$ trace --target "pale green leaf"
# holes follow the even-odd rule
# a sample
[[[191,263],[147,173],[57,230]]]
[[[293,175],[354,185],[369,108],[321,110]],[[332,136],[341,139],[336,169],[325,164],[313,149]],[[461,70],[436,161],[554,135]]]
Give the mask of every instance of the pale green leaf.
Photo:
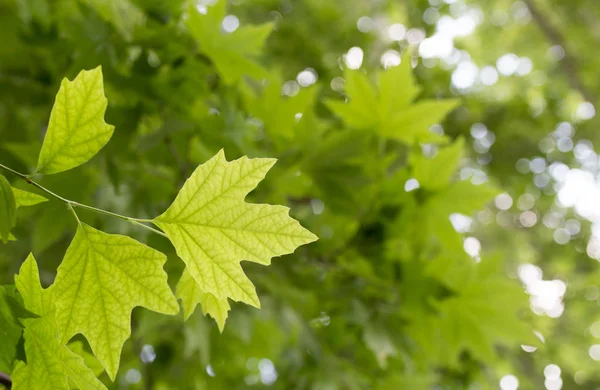
[[[201,51],[205,53],[214,63],[219,74],[227,84],[235,83],[244,75],[260,78],[266,76],[267,72],[256,61],[265,41],[274,28],[273,24],[269,23],[257,26],[242,26],[231,33],[225,33],[221,31],[221,22],[225,15],[226,0],[219,0],[214,5],[207,7],[206,12],[202,13],[194,6],[189,6],[187,24],[191,34],[196,40]]]
[[[17,208],[22,207],[33,206],[47,201],[49,200],[40,195],[12,187],[13,194],[15,198]]]
[[[400,65],[378,73],[377,84],[372,87],[365,73],[357,70],[345,70],[345,91],[349,101],[345,103],[329,100],[325,104],[338,116],[342,118],[349,126],[359,129],[372,129],[382,136],[388,138],[395,139],[409,145],[419,142],[426,143],[437,143],[446,141],[446,137],[429,131],[431,126],[442,121],[446,115],[458,105],[459,101],[455,99],[435,100],[427,100],[411,103],[419,93],[419,88],[415,83],[410,62],[410,57],[406,55]]]
[[[184,318],[188,319],[195,309],[198,304],[200,304],[204,315],[210,315],[216,322],[222,333],[230,308],[227,298],[217,299],[213,294],[203,292],[187,270],[184,271],[176,289],[176,296],[181,299],[184,313]]]
[[[203,292],[213,294],[219,301],[228,298],[259,307],[259,301],[254,286],[244,273],[239,262],[246,260],[265,265],[270,264],[272,257],[291,253],[299,246],[317,240],[315,236],[290,217],[288,207],[260,204],[250,204],[243,202],[246,195],[257,186],[276,161],[272,159],[263,158],[249,159],[245,157],[228,162],[221,150],[217,155],[199,167],[186,182],[175,200],[165,213],[155,219],[154,223],[164,231],[185,263],[189,272]]]
[[[51,114],[48,128],[40,154],[37,167],[39,173],[51,174],[69,170],[86,162],[101,150],[111,138],[115,127],[105,123],[104,118],[107,102],[104,92],[101,66],[89,71],[83,70],[72,82],[65,78],[62,82]]]
[[[128,237],[104,233],[81,223],[76,234],[58,270],[53,292],[56,302],[56,317],[60,340],[65,343],[77,333],[83,334],[87,339],[94,353],[113,380],[119,367],[120,355],[123,344],[130,335],[130,318],[132,309],[137,306],[142,306],[154,311],[167,314],[176,314],[179,310],[178,304],[167,283],[167,276],[162,267],[167,259],[163,254]]]
[[[463,153],[464,145],[464,140],[460,138],[451,145],[440,149],[434,158],[429,158],[419,154],[413,153],[411,156],[411,164],[413,168],[413,176],[419,183],[420,187],[432,190],[437,190],[447,186],[452,176],[457,169]]]
[[[12,188],[6,178],[2,175],[0,175],[0,238],[2,242],[7,243],[10,237],[10,232],[16,223],[16,203]]]
[[[45,290],[41,287],[38,268],[34,258],[31,254],[22,265],[19,274],[15,276],[16,285],[23,298],[26,308],[39,315],[39,318],[21,320],[25,326],[24,335],[25,342],[24,347],[27,359],[26,363],[22,361],[17,362],[12,378],[14,390],[66,390],[70,389],[69,382],[73,383],[75,388],[82,390],[97,390],[106,388],[96,377],[90,369],[86,367],[82,358],[71,351],[64,345],[60,343],[57,334],[53,297],[50,289]]]

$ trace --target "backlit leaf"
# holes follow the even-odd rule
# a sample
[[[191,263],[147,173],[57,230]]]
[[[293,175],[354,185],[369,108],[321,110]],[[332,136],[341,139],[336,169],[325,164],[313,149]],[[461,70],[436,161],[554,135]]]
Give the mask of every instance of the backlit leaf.
[[[142,306],[151,310],[167,314],[176,314],[179,310],[178,304],[167,283],[167,276],[162,267],[167,258],[163,254],[128,237],[104,233],[84,224],[80,224],[76,234],[57,272],[56,280],[53,286],[53,293],[56,300],[56,317],[60,340],[65,343],[76,334],[81,333],[86,337],[94,353],[113,380],[118,369],[122,345],[130,335],[130,318],[132,309],[137,306]]]
[[[173,203],[165,213],[153,220],[167,235],[186,264],[188,271],[197,283],[201,291],[214,295],[219,301],[229,298],[259,307],[259,301],[254,286],[243,272],[240,262],[246,260],[269,266],[272,257],[292,253],[298,246],[317,240],[315,236],[290,217],[288,207],[260,204],[250,204],[243,202],[246,195],[257,186],[276,161],[272,159],[264,158],[249,159],[245,157],[228,162],[221,150],[217,155],[199,167],[186,182]]]
[[[52,174],[72,169],[86,162],[101,150],[110,139],[114,130],[114,126],[106,124],[104,118],[107,102],[104,92],[101,66],[89,71],[82,70],[72,82],[65,78],[62,82],[53,108],[50,117],[49,125],[39,157],[37,168],[38,173]]]

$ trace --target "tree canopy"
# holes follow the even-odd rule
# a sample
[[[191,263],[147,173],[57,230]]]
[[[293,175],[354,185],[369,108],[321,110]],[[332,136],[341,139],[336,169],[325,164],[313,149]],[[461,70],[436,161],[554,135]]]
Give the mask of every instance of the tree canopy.
[[[374,389],[594,389],[600,387],[600,193],[595,110],[600,81],[597,75],[600,9],[594,0],[379,0],[167,0],[0,0],[0,387],[19,389]]]

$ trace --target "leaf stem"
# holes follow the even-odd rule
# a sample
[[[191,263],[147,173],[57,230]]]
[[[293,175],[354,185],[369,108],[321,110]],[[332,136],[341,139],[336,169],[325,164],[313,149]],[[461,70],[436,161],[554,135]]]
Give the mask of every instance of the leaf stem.
[[[81,223],[75,211],[75,208],[79,208],[110,216],[127,221],[133,224],[151,231],[166,238],[166,234],[159,230],[147,225],[143,222],[151,223],[151,220],[134,218],[122,215],[105,210],[79,203],[65,198],[53,192],[34,181],[30,177],[0,163],[0,168],[21,178],[30,184],[39,189],[48,195],[66,204],[70,209],[79,223]]]

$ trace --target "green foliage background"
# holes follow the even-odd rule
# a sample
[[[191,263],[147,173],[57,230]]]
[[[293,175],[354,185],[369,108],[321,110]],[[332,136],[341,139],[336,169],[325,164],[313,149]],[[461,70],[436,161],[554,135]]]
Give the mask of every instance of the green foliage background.
[[[101,67],[108,104],[105,121],[116,128],[111,141],[92,161],[61,174],[35,177],[46,187],[73,201],[148,220],[165,212],[192,171],[223,149],[228,161],[244,156],[279,159],[261,184],[248,196],[248,202],[288,205],[292,216],[320,239],[264,266],[247,262],[241,264],[260,295],[261,310],[234,301],[224,331],[199,308],[186,320],[137,308],[132,313],[132,336],[125,344],[114,383],[92,357],[86,339],[78,334],[69,345],[109,389],[493,389],[508,375],[515,375],[521,389],[598,388],[600,376],[593,347],[600,337],[598,243],[592,233],[593,211],[566,207],[556,199],[568,170],[580,169],[594,180],[600,160],[593,150],[598,120],[585,114],[585,101],[595,102],[599,8],[593,0],[392,1],[250,0],[188,3],[181,0],[0,0],[0,163],[22,172],[34,172],[55,97],[64,77],[72,81],[81,70]],[[78,224],[64,205],[52,198],[43,204],[18,208],[12,240],[0,249],[0,303],[16,295],[11,285],[30,252],[37,258],[42,286],[51,286]],[[87,224],[105,232],[127,235],[168,255],[166,269],[173,292],[185,268],[168,240],[124,221],[84,210],[78,215]],[[457,50],[446,59],[427,58],[419,48],[421,33],[428,38],[439,31],[443,17],[458,19],[466,15],[478,25],[470,35],[454,39]],[[533,68],[486,84],[479,79],[461,89],[458,68],[470,60],[482,70],[509,52],[530,60]],[[551,312],[537,308],[526,274],[543,272],[543,279],[567,288]],[[351,47],[361,47],[364,56],[359,70],[348,69],[345,58]],[[235,14],[240,26],[230,34],[222,30],[223,17]],[[411,30],[400,40],[391,40],[388,29],[398,23]],[[473,219],[457,233],[449,217],[458,213]],[[7,173],[11,186],[35,192],[27,183]],[[30,325],[40,320],[27,311],[18,317]],[[316,82],[305,83],[299,74],[309,68]],[[1,201],[11,204],[4,182]],[[13,217],[0,208],[0,218],[10,222]],[[0,361],[10,374],[14,361]],[[0,318],[7,318],[7,305],[0,306]]]

